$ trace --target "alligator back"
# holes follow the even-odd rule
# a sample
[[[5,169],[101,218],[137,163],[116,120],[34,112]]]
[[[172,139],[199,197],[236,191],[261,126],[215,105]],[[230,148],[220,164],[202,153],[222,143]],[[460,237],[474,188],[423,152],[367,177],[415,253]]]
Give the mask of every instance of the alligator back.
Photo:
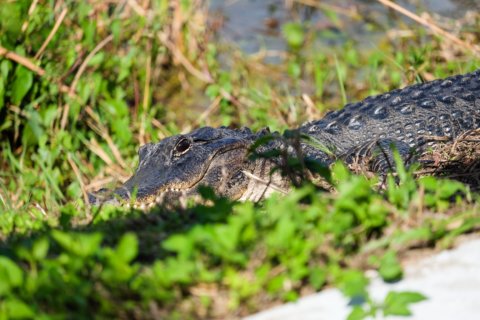
[[[393,139],[409,145],[413,149],[424,145],[427,136],[455,137],[466,131],[480,127],[480,70],[468,74],[453,76],[448,78],[409,86],[403,89],[398,89],[376,96],[371,96],[360,102],[347,104],[343,109],[328,113],[323,119],[305,124],[299,129],[304,133],[331,147],[334,153],[338,155],[344,155],[354,148],[360,147],[370,142],[385,139]]]

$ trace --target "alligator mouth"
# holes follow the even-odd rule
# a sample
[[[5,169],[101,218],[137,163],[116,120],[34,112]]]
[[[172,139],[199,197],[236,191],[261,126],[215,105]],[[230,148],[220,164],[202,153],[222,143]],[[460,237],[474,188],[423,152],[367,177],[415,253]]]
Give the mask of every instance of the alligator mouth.
[[[146,194],[139,197],[133,197],[136,190],[131,190],[127,187],[123,186],[111,192],[100,192],[100,194],[89,195],[91,198],[90,203],[99,204],[113,204],[118,206],[143,210],[148,210],[163,204],[179,204],[184,208],[190,198],[196,201],[202,200],[196,190],[211,169],[214,162],[215,158],[229,152],[242,149],[248,150],[248,146],[243,142],[239,142],[216,151],[208,161],[208,165],[201,173],[199,177],[188,186],[170,187],[166,187],[160,186],[153,190],[151,189],[145,192]],[[142,193],[139,187],[138,193]]]

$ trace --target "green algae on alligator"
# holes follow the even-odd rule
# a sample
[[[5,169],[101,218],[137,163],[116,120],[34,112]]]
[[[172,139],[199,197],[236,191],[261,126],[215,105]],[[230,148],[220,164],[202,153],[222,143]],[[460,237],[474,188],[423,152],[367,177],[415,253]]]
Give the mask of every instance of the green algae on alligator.
[[[361,159],[368,159],[368,165],[372,172],[383,173],[392,168],[394,147],[405,161],[415,160],[429,147],[435,146],[438,136],[451,140],[471,130],[480,128],[480,70],[470,73],[413,85],[375,96],[371,96],[359,102],[346,105],[343,109],[329,113],[322,119],[304,124],[295,131],[303,138],[296,149],[277,134],[270,134],[268,128],[255,133],[246,128],[236,130],[227,128],[200,128],[188,134],[169,137],[157,143],[142,146],[139,151],[139,164],[134,175],[120,187],[112,192],[102,191],[89,195],[90,203],[132,204],[140,209],[198,195],[200,186],[210,186],[218,195],[237,200],[259,200],[278,190],[288,190],[291,180],[273,169],[284,164],[285,157],[279,157],[278,152],[295,155],[300,151],[303,157],[322,166],[328,166],[338,159],[342,159],[348,163]],[[252,146],[258,147],[255,151],[261,154],[273,154],[271,158],[250,156]],[[259,146],[255,145],[258,139],[268,135],[269,139]]]

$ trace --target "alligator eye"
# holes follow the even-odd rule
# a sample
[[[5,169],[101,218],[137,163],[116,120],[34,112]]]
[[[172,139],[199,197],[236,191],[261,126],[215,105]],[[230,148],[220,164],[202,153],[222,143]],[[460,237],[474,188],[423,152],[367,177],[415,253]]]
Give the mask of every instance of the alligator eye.
[[[180,140],[175,147],[175,152],[179,155],[184,153],[190,148],[191,144],[191,143],[188,139],[184,138]]]

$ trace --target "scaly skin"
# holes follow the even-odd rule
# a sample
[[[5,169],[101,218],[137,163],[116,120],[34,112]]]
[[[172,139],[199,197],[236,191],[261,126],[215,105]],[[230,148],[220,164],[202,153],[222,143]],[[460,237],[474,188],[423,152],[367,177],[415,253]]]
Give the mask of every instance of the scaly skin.
[[[312,138],[310,142],[300,142],[300,149],[305,157],[326,166],[330,165],[335,159],[342,158],[348,162],[355,158],[372,157],[377,149],[389,149],[382,154],[388,161],[390,150],[389,146],[394,145],[405,159],[412,151],[419,153],[430,143],[428,136],[436,136],[453,138],[463,133],[480,127],[480,70],[471,73],[411,86],[368,98],[360,102],[346,105],[343,109],[329,113],[322,119],[301,125],[297,132],[304,136]],[[209,186],[218,194],[232,199],[249,200],[258,200],[278,189],[288,189],[289,180],[277,173],[271,176],[271,171],[280,161],[278,156],[271,159],[249,157],[249,150],[258,138],[269,134],[267,129],[254,133],[246,128],[238,130],[205,127],[198,129],[188,134],[169,137],[156,144],[148,144],[141,147],[139,153],[140,161],[135,174],[111,195],[102,198],[104,191],[90,196],[90,203],[95,204],[105,202],[117,204],[127,202],[136,193],[133,203],[141,208],[184,198],[198,194],[198,187],[202,185]],[[289,155],[293,153],[292,147],[286,145],[279,135],[259,147],[260,153],[284,149]],[[372,164],[372,169],[381,172],[385,170],[384,158]]]

